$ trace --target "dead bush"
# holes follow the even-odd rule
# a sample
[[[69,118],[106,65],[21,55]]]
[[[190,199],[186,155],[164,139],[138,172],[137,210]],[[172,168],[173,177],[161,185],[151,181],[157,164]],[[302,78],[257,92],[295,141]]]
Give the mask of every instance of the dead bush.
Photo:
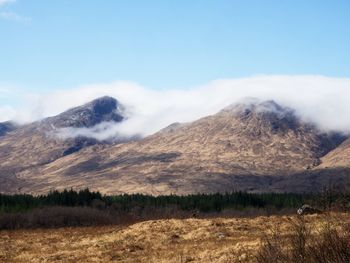
[[[234,259],[229,262],[245,262],[268,263],[274,262],[281,263],[348,263],[350,259],[350,226],[335,220],[329,217],[325,219],[320,229],[311,229],[306,223],[304,217],[299,217],[296,219],[290,220],[288,233],[283,233],[278,227],[269,234],[264,234],[262,238],[260,247],[255,254],[251,254],[243,261],[236,252]]]
[[[286,262],[297,263],[301,262],[308,263],[348,263],[350,258],[350,236],[349,227],[342,225],[338,226],[334,225],[331,221],[327,221],[320,230],[315,233],[312,233],[311,229],[307,226],[303,217],[299,217],[296,221],[291,221],[291,234],[285,237],[280,233],[274,233],[271,237],[266,237],[256,256],[256,262],[260,263],[275,262]]]

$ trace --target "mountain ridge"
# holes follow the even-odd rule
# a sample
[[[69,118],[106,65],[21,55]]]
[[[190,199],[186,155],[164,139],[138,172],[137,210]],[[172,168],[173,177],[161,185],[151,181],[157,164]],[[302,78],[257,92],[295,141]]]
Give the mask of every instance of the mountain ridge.
[[[16,173],[16,178],[21,182],[10,190],[14,191],[19,184],[23,192],[44,193],[53,188],[61,189],[75,187],[87,187],[111,194],[128,193],[167,194],[171,193],[184,194],[200,192],[219,192],[236,190],[255,191],[297,191],[301,189],[318,190],[311,187],[315,182],[315,176],[319,178],[319,182],[325,182],[326,178],[332,176],[329,169],[326,174],[320,165],[324,156],[333,151],[347,138],[340,133],[322,131],[313,124],[305,122],[298,117],[293,110],[282,106],[272,101],[265,101],[246,104],[237,104],[226,108],[213,115],[205,117],[190,123],[173,124],[141,140],[113,145],[104,145],[94,144],[56,159],[50,162],[24,169]],[[343,181],[347,179],[347,169],[341,171]]]
[[[50,117],[40,121],[43,124],[53,125],[56,128],[72,127],[77,128],[84,127],[89,128],[102,122],[109,121],[120,122],[125,119],[124,107],[114,98],[108,96],[104,96],[96,99],[81,106],[74,107],[69,109],[64,112],[53,117]]]

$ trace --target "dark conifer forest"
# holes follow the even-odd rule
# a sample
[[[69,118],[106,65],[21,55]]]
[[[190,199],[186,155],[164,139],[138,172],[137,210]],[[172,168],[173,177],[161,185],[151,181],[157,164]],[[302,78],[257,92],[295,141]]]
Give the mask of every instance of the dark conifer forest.
[[[86,189],[77,191],[76,190],[53,191],[45,195],[34,196],[26,194],[8,195],[0,194],[0,229],[25,228],[48,227],[79,226],[114,224],[127,224],[144,220],[168,218],[182,218],[220,216],[224,217],[239,216],[252,216],[282,214],[295,214],[297,208],[306,203],[317,207],[322,210],[337,209],[348,209],[347,205],[350,200],[350,195],[328,190],[318,194],[274,193],[255,193],[237,192],[221,194],[197,194],[180,196],[176,195],[153,196],[140,194],[128,194],[109,196]]]

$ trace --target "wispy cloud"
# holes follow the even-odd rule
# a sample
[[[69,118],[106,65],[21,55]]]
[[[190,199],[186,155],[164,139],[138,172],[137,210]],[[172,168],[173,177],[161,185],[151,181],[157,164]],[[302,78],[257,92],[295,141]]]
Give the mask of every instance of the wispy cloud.
[[[0,0],[0,6],[7,4],[14,3],[17,1],[15,0]]]
[[[0,18],[12,21],[20,22],[25,23],[29,23],[31,20],[31,18],[19,15],[19,14],[12,12],[0,12]]]
[[[0,19],[2,19],[12,21],[19,22],[27,24],[27,23],[31,22],[31,18],[24,16],[21,15],[12,11],[0,11]],[[4,5],[17,2],[17,0],[0,0],[0,7],[4,6]]]

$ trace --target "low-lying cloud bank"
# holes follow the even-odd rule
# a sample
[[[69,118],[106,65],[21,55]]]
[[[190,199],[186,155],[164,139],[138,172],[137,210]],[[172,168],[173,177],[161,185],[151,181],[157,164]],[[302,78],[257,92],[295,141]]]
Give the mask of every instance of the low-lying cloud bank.
[[[216,80],[206,84],[188,89],[168,90],[154,90],[132,82],[119,81],[108,84],[87,85],[68,90],[55,91],[49,94],[23,95],[23,108],[0,107],[1,121],[12,119],[23,123],[58,114],[72,107],[80,105],[99,97],[107,95],[115,98],[126,107],[129,119],[121,124],[113,125],[106,123],[91,129],[66,130],[65,136],[88,135],[100,140],[110,138],[117,134],[122,136],[149,135],[175,122],[189,122],[210,114],[214,114],[230,104],[238,102],[247,97],[253,97],[263,100],[274,100],[282,105],[294,108],[302,118],[313,121],[322,128],[346,132],[350,132],[350,78],[336,78],[320,76],[286,76],[282,75],[270,76],[263,75],[246,78]]]
[[[61,139],[65,140],[70,138],[83,137],[93,138],[99,141],[109,141],[116,142],[120,141],[124,142],[130,140],[142,138],[144,135],[136,131],[124,130],[128,125],[128,123],[120,123],[116,124],[115,122],[103,122],[92,127],[90,128],[74,128],[70,127],[57,129],[49,134]]]

